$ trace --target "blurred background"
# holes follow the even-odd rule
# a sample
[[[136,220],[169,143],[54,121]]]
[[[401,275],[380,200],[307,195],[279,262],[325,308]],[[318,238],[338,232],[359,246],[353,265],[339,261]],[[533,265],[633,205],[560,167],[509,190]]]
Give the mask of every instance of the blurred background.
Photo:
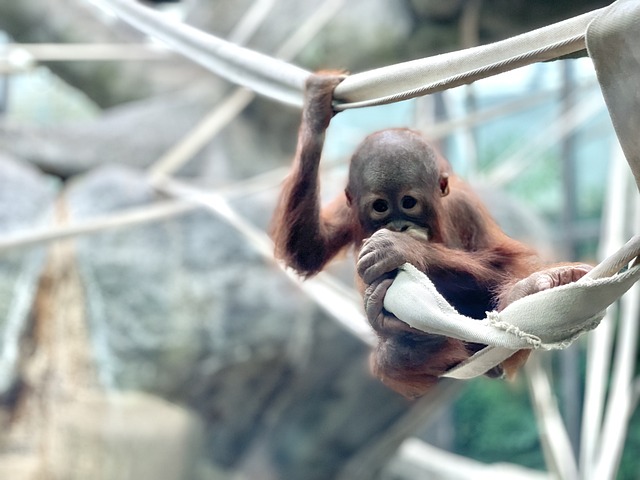
[[[233,86],[121,22],[104,4],[83,0],[25,0],[0,4],[0,479],[274,479],[359,479],[574,478],[555,465],[543,438],[550,435],[525,372],[512,382],[484,379],[445,384],[431,396],[411,403],[385,388],[367,372],[368,346],[334,319],[318,296],[285,274],[264,252],[264,238],[280,185],[293,156],[300,113],[296,108],[258,97],[193,148],[184,144],[237,93]],[[599,261],[611,220],[606,209],[613,193],[632,186],[589,58],[583,52],[570,59],[538,64],[420,99],[341,113],[331,122],[323,162],[323,193],[328,199],[344,188],[349,155],[365,135],[381,128],[403,126],[419,129],[449,158],[455,170],[475,186],[506,232],[534,246],[550,261]],[[184,0],[146,3],[149,8],[230,41],[273,56],[297,30],[322,16],[321,28],[297,47],[290,61],[309,70],[336,68],[356,72],[496,41],[607,5],[607,1],[450,0],[360,0],[324,2],[305,0]],[[552,387],[551,397],[563,419],[568,446],[585,465],[582,416],[589,341],[585,337],[561,353],[542,353],[533,361]],[[640,479],[640,416],[631,407],[623,422],[617,479]],[[331,266],[333,288],[358,305],[352,257]],[[229,207],[239,220],[232,222],[188,197],[214,191],[218,210]],[[172,174],[181,188],[160,189],[152,180],[155,173]],[[633,234],[637,215],[631,207],[622,219],[621,236]],[[632,373],[639,362],[633,350]]]

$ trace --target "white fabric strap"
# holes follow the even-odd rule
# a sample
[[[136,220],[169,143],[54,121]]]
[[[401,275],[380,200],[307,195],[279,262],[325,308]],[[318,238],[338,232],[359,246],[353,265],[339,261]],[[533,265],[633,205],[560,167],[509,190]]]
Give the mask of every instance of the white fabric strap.
[[[636,0],[618,0],[601,12],[592,22],[587,29],[586,40],[589,55],[592,59],[608,110],[623,151],[638,185],[640,185],[640,87],[640,14],[640,3]]]
[[[335,90],[336,110],[377,105],[403,100],[468,83],[533,63],[548,60],[584,49],[586,27],[599,10],[585,14],[496,43],[389,66],[348,76]],[[239,46],[163,16],[133,0],[96,0],[128,23],[231,82],[247,87],[258,93],[278,100],[284,103],[301,106],[304,82],[310,72],[296,66]]]
[[[120,18],[146,34],[161,41],[190,59],[235,84],[247,87],[258,93],[287,104],[302,106],[302,93],[304,89],[304,83],[310,72],[294,65],[226,41],[185,24],[171,19],[133,0],[99,0],[98,3],[117,14]]]
[[[585,39],[588,52],[594,64],[600,85],[620,144],[638,185],[640,186],[640,92],[638,85],[640,81],[640,17],[640,2],[633,0],[618,0],[598,13],[588,26]],[[470,378],[481,374],[510,356],[511,351],[489,347],[479,352],[467,361],[446,374],[455,378]],[[632,245],[627,244],[618,254],[597,266],[590,274],[589,278],[602,278],[615,272],[634,254]],[[577,306],[589,306],[597,300],[596,296],[605,295],[616,290],[614,286],[608,285],[606,291],[598,289],[588,296],[578,301]],[[622,281],[621,294],[626,290],[622,283],[631,282],[635,276],[632,269],[623,275],[629,275],[626,281],[618,275],[614,279]],[[618,264],[611,261],[618,259]],[[522,305],[527,303],[523,298]]]
[[[585,34],[588,24],[601,10],[596,10],[591,12],[495,43],[388,66],[348,76],[335,90],[334,95],[337,102],[335,108],[339,110],[384,104],[415,97],[451,88],[537,62],[545,61],[585,49]]]
[[[408,263],[404,265],[386,294],[384,304],[386,309],[414,328],[429,333],[448,336],[470,342],[483,343],[489,346],[444,375],[456,378],[470,378],[482,374],[520,349],[535,348],[551,349],[566,348],[578,335],[596,327],[602,318],[607,307],[628,290],[640,277],[640,265],[635,264],[622,273],[614,273],[640,254],[640,236],[636,236],[620,250],[600,264],[579,281],[527,296],[509,305],[501,312],[489,312],[484,320],[473,319],[460,314],[439,294],[427,276]]]
[[[436,292],[428,278],[409,265],[403,270],[387,293],[384,306],[401,319],[418,329],[490,345],[444,375],[455,378],[470,378],[480,375],[503,361],[519,348],[563,348],[580,334],[595,327],[602,317],[605,309],[627,291],[640,277],[638,264],[619,274],[615,273],[639,255],[640,242],[636,236],[619,251],[594,268],[587,276],[577,282],[538,293],[516,301],[500,313],[492,312],[482,322],[466,318],[446,308],[436,308],[444,299]],[[637,183],[640,187],[640,63],[640,2],[633,0],[618,0],[608,7],[581,17],[587,24],[585,42],[597,72],[599,81],[616,133]],[[577,21],[571,28],[584,28]]]

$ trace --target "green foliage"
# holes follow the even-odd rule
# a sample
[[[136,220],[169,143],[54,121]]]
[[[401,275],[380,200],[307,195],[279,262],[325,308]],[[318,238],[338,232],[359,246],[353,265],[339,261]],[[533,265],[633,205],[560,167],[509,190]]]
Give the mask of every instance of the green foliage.
[[[455,449],[457,453],[486,463],[501,462],[512,462],[532,468],[544,469],[545,465],[538,436],[536,422],[529,401],[526,386],[522,378],[515,382],[500,381],[481,378],[469,383],[464,393],[454,406],[454,418],[456,433]]]
[[[551,150],[544,153],[527,167],[524,172],[506,186],[506,190],[527,204],[532,206],[539,213],[547,217],[557,216],[562,200],[561,164],[556,152]],[[500,158],[501,152],[515,150],[518,144],[524,141],[520,136],[511,135],[503,137],[493,145],[487,145],[481,150],[480,165],[482,170],[489,171],[500,166],[496,160]]]
[[[627,438],[624,449],[619,471],[617,476],[617,480],[637,480],[640,476],[640,457],[637,452],[640,452],[640,409],[637,408],[629,423]]]

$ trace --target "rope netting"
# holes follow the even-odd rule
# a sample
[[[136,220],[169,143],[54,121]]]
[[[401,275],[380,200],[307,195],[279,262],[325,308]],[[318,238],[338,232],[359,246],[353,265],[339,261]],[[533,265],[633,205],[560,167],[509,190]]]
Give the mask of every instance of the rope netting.
[[[632,0],[619,0],[610,6],[499,42],[350,75],[334,91],[335,109],[342,110],[391,103],[444,90],[534,63],[552,59],[586,49],[593,61],[611,118],[627,161],[638,183],[640,178],[640,91],[637,87],[640,76],[640,63],[637,52],[640,48],[640,5]],[[100,0],[104,6],[138,29],[190,59],[240,87],[222,106],[205,119],[195,134],[158,162],[149,172],[154,183],[162,190],[185,201],[161,206],[149,214],[134,212],[122,223],[111,225],[107,222],[64,231],[64,236],[143,221],[153,221],[190,210],[194,204],[207,206],[244,234],[266,256],[272,255],[269,240],[231,210],[222,195],[204,195],[167,177],[248,104],[256,92],[286,104],[301,106],[304,84],[310,72],[286,61],[338,11],[343,0],[327,0],[314,18],[302,28],[272,57],[242,47],[168,18],[132,0]],[[640,266],[632,262],[640,253],[640,237],[634,237],[625,246],[602,262],[580,281],[520,299],[498,314],[489,315],[486,321],[470,322],[456,313],[439,295],[427,277],[409,266],[401,272],[385,298],[385,307],[416,328],[489,345],[468,361],[448,373],[454,378],[469,378],[479,375],[520,348],[563,348],[580,333],[594,328],[601,319],[604,310],[627,291],[640,277]],[[338,303],[322,301],[323,297],[339,298],[339,288],[320,276],[307,282],[307,291],[323,305],[334,304],[332,314],[352,326],[347,317],[359,316],[351,299],[343,295]],[[609,478],[615,461],[596,461],[606,457],[606,452],[579,470],[598,472],[593,478]],[[599,431],[592,434],[585,443],[589,458],[594,457]],[[357,335],[369,342],[373,340],[368,329],[352,328]],[[0,244],[0,251],[24,245],[24,238],[11,244]],[[45,234],[29,240],[34,243],[61,237]],[[618,419],[604,426],[612,431],[620,427]],[[619,400],[627,407],[628,395]],[[629,375],[620,381],[630,383]]]
[[[639,10],[632,2],[620,0],[609,7],[591,12],[496,43],[394,65],[348,76],[336,89],[334,96],[337,110],[390,103],[450,88],[536,62],[548,60],[583,49],[588,45],[615,126],[632,171],[638,176],[640,160],[640,142],[634,132],[635,123],[627,121],[640,99],[630,102],[625,92],[637,95],[630,76],[617,75],[616,62],[625,62],[624,70],[638,72],[638,66],[630,52],[624,52],[623,45],[634,45],[629,39]],[[159,188],[167,188],[168,175],[176,170],[249,103],[256,93],[290,104],[301,105],[303,86],[309,72],[286,61],[259,53],[203,32],[165,16],[131,0],[111,0],[102,4],[137,28],[226,79],[241,86],[219,106],[185,139],[150,168],[151,181]],[[569,318],[578,325],[586,319],[594,318],[637,280],[636,276],[619,276],[608,270],[607,282],[620,286],[605,305],[591,294],[585,298],[588,311],[581,310],[579,315],[568,316],[562,302],[571,301],[572,293],[582,288],[581,282],[556,289],[552,303],[557,314],[543,326],[548,331],[568,331],[563,344],[568,344],[577,331],[566,327]],[[158,219],[190,210],[188,204],[163,205],[149,212],[132,212],[121,219],[106,218],[80,227],[68,227],[59,232],[48,232],[9,240],[0,245],[0,251],[57,238]],[[344,0],[326,0],[312,17],[297,30],[275,54],[289,61],[338,11]],[[483,373],[485,365],[507,355],[504,345],[498,345],[488,332],[473,334],[464,326],[464,339],[490,345],[450,375],[466,378]],[[515,302],[508,311],[487,319],[493,326],[508,324],[518,331],[538,332],[533,337],[540,338],[541,322],[519,310],[513,321],[496,320],[510,317],[510,311],[527,304],[534,312],[551,304],[542,293]],[[248,12],[237,33],[230,36],[240,42],[250,36],[269,9]],[[460,335],[460,325],[452,317],[436,327],[421,320],[419,328],[453,336]],[[420,287],[422,298],[431,298],[430,281],[409,268],[412,288]],[[406,299],[408,287],[390,289],[388,303],[402,304]],[[634,238],[626,248],[627,261],[633,260],[640,248],[640,238]],[[210,198],[204,199],[192,191],[189,196],[196,204],[213,205]],[[398,311],[397,316],[406,321],[416,313]],[[527,345],[511,345],[514,349],[540,346],[544,341]],[[406,272],[399,275],[398,285],[407,283]],[[264,249],[264,239],[255,244],[259,251]],[[217,197],[217,205],[225,205],[224,197]],[[605,291],[599,284],[588,291]],[[474,322],[473,328],[482,328],[482,322]],[[429,307],[420,314],[428,318]],[[586,322],[592,329],[598,322]],[[247,234],[246,225],[239,229]],[[370,336],[359,332],[370,342]]]
[[[336,89],[334,96],[337,110],[390,103],[450,88],[536,62],[547,60],[585,49],[589,32],[590,53],[597,68],[599,59],[607,62],[606,72],[617,71],[609,64],[623,55],[617,47],[612,55],[611,35],[623,35],[626,39],[631,26],[629,2],[620,1],[609,7],[594,11],[496,43],[394,65],[348,76]],[[228,80],[285,103],[300,105],[304,82],[310,72],[289,63],[239,46],[170,19],[130,0],[112,0],[106,4],[122,18],[144,32],[162,41],[182,54]],[[592,301],[593,293],[584,297],[586,309],[581,309],[579,318],[567,317],[566,312],[576,310],[562,307],[563,302],[573,302],[572,294],[583,288],[585,282],[592,281],[589,292],[604,292],[604,287],[594,280],[593,273],[589,278],[555,291],[552,303],[557,313],[556,320],[543,324],[547,331],[568,331],[564,345],[577,334],[575,329],[565,328],[569,318],[578,323],[582,320],[601,317],[600,313],[637,280],[636,276],[619,276],[608,270],[607,283],[618,285],[613,296],[608,296],[606,306],[600,301]],[[637,172],[640,147],[632,134],[616,127],[633,172]],[[511,309],[527,304],[534,311],[547,308],[549,301],[543,293],[515,302]],[[518,329],[540,331],[541,323],[518,309]],[[603,84],[601,68],[597,71],[610,111],[619,108],[613,105],[624,87],[617,84],[614,93]],[[640,247],[640,238],[633,238],[625,251],[631,250],[635,253],[625,260],[630,261],[636,256]],[[389,301],[406,295],[406,288],[390,290]],[[497,355],[490,337],[473,339],[488,344],[494,358],[505,355]],[[414,275],[412,281],[426,292],[427,281]],[[621,9],[625,11],[625,22],[611,20]],[[443,333],[453,334],[458,324],[452,321]],[[473,360],[472,364],[481,366],[477,374],[481,374],[484,362]],[[241,95],[240,108],[248,101],[245,94]],[[476,356],[485,359],[491,355],[483,351]],[[607,80],[620,82],[618,74]],[[404,321],[409,312],[398,314]],[[598,322],[590,322],[588,328],[593,328]],[[501,324],[494,317],[493,326]],[[612,112],[615,126],[617,116]],[[638,8],[630,12],[638,15]],[[623,34],[610,32],[624,30]],[[427,330],[434,326],[421,326]],[[527,322],[535,322],[536,328]],[[503,312],[502,317],[510,316]]]

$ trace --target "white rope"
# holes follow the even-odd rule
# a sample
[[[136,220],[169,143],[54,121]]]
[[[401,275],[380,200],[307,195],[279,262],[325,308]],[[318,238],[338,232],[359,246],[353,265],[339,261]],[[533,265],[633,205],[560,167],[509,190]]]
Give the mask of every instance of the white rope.
[[[572,446],[561,416],[549,376],[542,366],[538,356],[533,356],[525,366],[526,375],[529,385],[528,391],[536,416],[540,440],[546,464],[551,473],[550,477],[565,480],[579,480],[578,468]]]
[[[445,376],[467,379],[480,375],[506,359],[517,350],[527,348],[565,348],[579,335],[596,327],[601,320],[607,307],[629,290],[640,278],[640,266],[637,261],[624,272],[616,273],[640,255],[640,236],[636,236],[617,252],[602,262],[579,281],[527,296],[511,304],[501,312],[492,312],[483,320],[474,320],[457,313],[437,291],[427,276],[410,265],[404,265],[386,294],[384,304],[386,309],[411,326],[422,331],[489,345],[469,359],[448,372]],[[638,139],[640,96],[636,85],[640,76],[640,63],[635,55],[640,44],[640,33],[637,28],[637,21],[640,16],[640,5],[632,0],[619,0],[610,7],[577,18],[580,22],[571,22],[571,29],[576,28],[582,31],[581,38],[584,43],[584,29],[593,20],[593,26],[589,27],[590,53],[598,53],[594,60],[599,80],[621,144],[638,183],[640,175],[640,143]],[[595,13],[600,13],[594,21]]]
[[[611,360],[613,356],[616,321],[620,307],[618,303],[608,310],[604,320],[598,328],[589,334],[588,338],[584,402],[582,413],[580,452],[580,468],[585,480],[598,480],[594,473],[600,447],[599,443],[602,433],[602,428],[607,396],[609,389]],[[626,160],[619,145],[612,145],[611,162],[606,191],[598,258],[604,258],[616,250],[623,242],[628,230],[628,220],[631,214],[633,204],[637,203],[635,188]]]
[[[586,27],[600,10],[596,10],[570,19],[499,42],[381,68],[347,77],[336,89],[337,110],[390,103],[432,93],[468,83],[530,64],[548,60],[584,49]]]
[[[291,269],[283,268],[284,272],[297,283],[300,288],[322,308],[331,315],[349,331],[365,343],[372,346],[376,344],[377,340],[372,329],[363,316],[360,297],[355,290],[345,287],[326,273],[322,272],[301,283],[298,276]],[[226,222],[244,236],[256,251],[269,261],[273,261],[273,243],[264,231],[256,227],[232,209],[227,199],[216,193],[203,191],[178,181],[167,178],[161,183],[157,183],[156,188],[169,195],[201,205]]]
[[[275,4],[275,0],[255,0],[252,5],[248,8],[228,36],[228,41],[240,45],[246,44],[254,35],[267,18],[269,13]]]
[[[37,43],[33,44],[9,44],[0,46],[0,61],[5,62],[11,62],[11,59],[17,56],[29,56],[35,61],[49,62],[58,61],[144,61],[165,59],[174,54],[160,46],[151,44],[100,44],[94,43],[88,44]]]
[[[482,78],[536,62],[543,61],[584,49],[587,28],[597,15],[609,9],[601,9],[496,43],[415,61],[403,63],[349,76],[335,89],[336,109],[340,110],[394,102],[469,83]],[[534,336],[540,337],[540,345],[549,348],[562,347],[576,335],[592,327],[599,320],[598,313],[626,291],[636,279],[639,271],[637,265],[624,273],[615,276],[615,280],[600,282],[596,280],[606,267],[602,263],[582,280],[573,284],[532,295],[516,302],[499,314],[500,324],[510,323],[515,327],[505,330],[496,329],[497,322],[487,321],[487,328],[493,328],[493,335],[504,335],[519,339],[520,343],[496,344],[478,353],[478,357],[498,357],[513,349],[528,348],[532,343],[522,344]],[[144,32],[161,40],[185,55],[229,80],[286,103],[300,105],[304,81],[309,72],[289,64],[232,44],[182,24],[176,23],[130,0],[111,0],[108,4],[121,17]],[[564,320],[568,314],[583,314],[581,327],[576,330],[574,325],[562,325],[562,332],[556,327],[553,332],[543,329],[540,336],[531,328],[538,323],[531,313],[521,309],[526,305],[535,312],[545,305],[564,306],[573,293],[574,304],[567,311],[561,312]],[[637,147],[627,136],[625,152],[629,160],[638,158],[640,148],[629,154],[629,146]],[[585,308],[596,308],[604,302],[605,306],[586,315]],[[390,293],[402,277],[402,271],[388,292]],[[631,165],[637,179],[639,169],[636,163]],[[596,30],[610,32],[598,24]],[[517,312],[514,319],[508,312]],[[517,337],[508,331],[519,332]],[[495,348],[501,348],[508,351],[500,352]],[[397,314],[400,319],[407,320],[404,316]],[[614,5],[626,2],[620,0]]]
[[[231,43],[174,20],[132,0],[100,0],[101,5],[114,12],[122,19],[143,32],[164,43],[195,62],[238,85],[250,88],[256,92],[284,103],[301,106],[303,86],[309,72],[291,64]]]
[[[159,178],[172,174],[180,168],[196,154],[247,107],[255,97],[255,93],[245,88],[239,87],[232,92],[218,105],[185,137],[175,145],[156,162],[150,167],[149,172],[152,178]],[[345,0],[325,0],[314,12],[312,16],[300,25],[296,30],[280,47],[276,52],[276,57],[289,60],[299,53],[315,36],[328,21],[336,15]],[[241,36],[236,32],[241,32],[242,38],[249,38],[254,32],[248,31],[247,23],[255,25],[256,19],[250,12],[246,15],[252,19],[244,18],[232,33],[233,38]],[[266,6],[258,1],[255,5],[260,5],[263,10]]]
[[[101,231],[129,227],[163,220],[189,212],[199,207],[190,202],[179,200],[181,201],[165,201],[108,215],[98,217],[76,224],[36,229],[3,236],[0,240],[0,258],[5,255],[17,249],[27,248],[59,240],[96,233]]]
[[[585,49],[585,29],[600,9],[496,43],[389,66],[348,76],[335,90],[336,110],[377,105],[399,101],[470,83],[476,80],[534,63],[548,60]],[[301,106],[303,86],[309,72],[293,65],[236,45],[165,17],[131,0],[101,0],[102,4],[113,11],[124,20],[149,35],[162,41],[182,54],[230,81],[285,103]]]
[[[640,60],[637,53],[640,48],[640,29],[637,25],[640,21],[640,4],[635,0],[618,0],[604,10],[589,26],[587,33],[587,43],[589,54],[593,61],[599,83],[621,146],[638,185],[640,185],[640,143],[638,110],[640,106],[640,90],[637,85],[640,80]]]
[[[640,92],[637,85],[640,80],[640,58],[637,53],[640,48],[640,32],[637,25],[640,20],[640,4],[634,0],[618,0],[610,6],[590,24],[587,33],[587,45],[594,64],[599,82],[621,147],[636,181],[636,185],[640,188],[640,141],[637,136],[640,126]],[[589,469],[592,478],[613,478],[618,469],[624,445],[629,420],[634,407],[634,369],[637,350],[638,324],[638,312],[640,308],[640,292],[636,289],[621,302],[619,330],[607,408],[598,441],[597,452],[594,468]],[[635,225],[637,229],[638,213],[636,209],[631,216],[636,220]],[[627,202],[627,207],[631,210],[630,205],[638,206],[637,202]]]

